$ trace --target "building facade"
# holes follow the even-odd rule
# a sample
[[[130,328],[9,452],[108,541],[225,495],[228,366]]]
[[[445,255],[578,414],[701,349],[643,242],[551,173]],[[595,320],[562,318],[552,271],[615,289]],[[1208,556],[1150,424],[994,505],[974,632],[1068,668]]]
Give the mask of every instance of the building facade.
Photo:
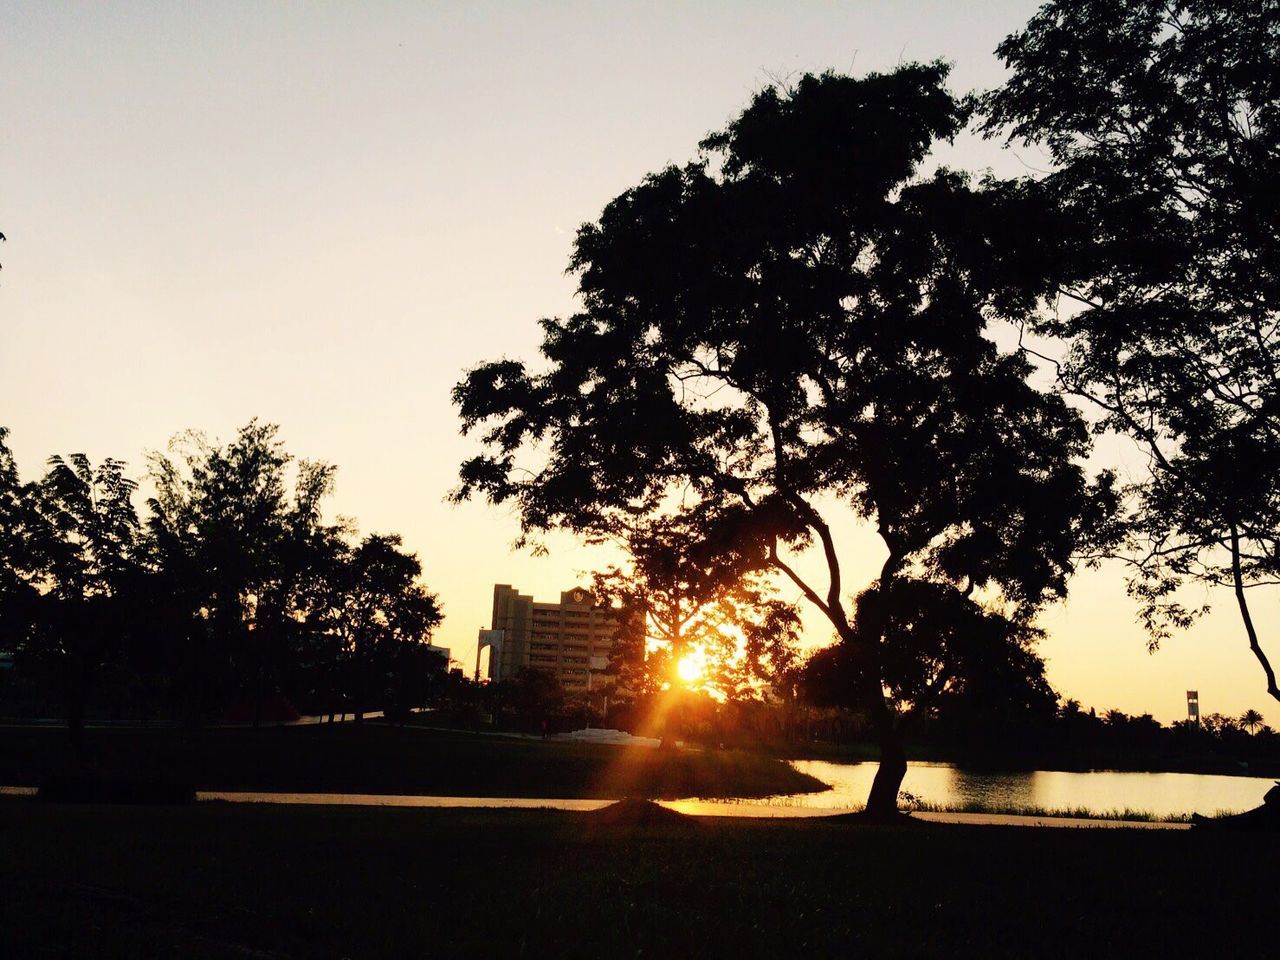
[[[522,667],[534,667],[554,674],[568,692],[585,692],[600,686],[602,673],[606,672],[616,626],[611,610],[598,604],[588,590],[577,588],[562,592],[558,603],[536,601],[509,585],[499,584],[494,587],[492,626],[479,632],[476,671],[479,678],[483,651],[489,650],[488,678],[495,681],[513,678]]]

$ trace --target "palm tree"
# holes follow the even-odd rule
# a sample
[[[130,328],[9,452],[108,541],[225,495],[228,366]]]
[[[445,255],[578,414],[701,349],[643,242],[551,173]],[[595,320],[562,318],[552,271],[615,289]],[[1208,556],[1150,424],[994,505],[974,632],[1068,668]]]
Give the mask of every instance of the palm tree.
[[[1251,735],[1255,733],[1257,729],[1263,722],[1264,717],[1257,711],[1252,709],[1248,709],[1240,716],[1239,721],[1240,726],[1248,730]]]

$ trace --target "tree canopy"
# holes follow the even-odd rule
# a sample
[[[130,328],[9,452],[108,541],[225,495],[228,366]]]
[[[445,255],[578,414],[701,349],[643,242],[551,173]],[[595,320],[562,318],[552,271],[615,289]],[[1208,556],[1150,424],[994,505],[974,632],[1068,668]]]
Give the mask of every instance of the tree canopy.
[[[397,660],[412,659],[412,653],[442,621],[442,612],[436,597],[421,584],[421,565],[416,556],[405,551],[399,535],[369,535],[354,547],[342,545],[334,556],[335,563],[325,579],[318,605],[318,622],[334,637],[341,660],[348,663],[352,680],[350,694],[357,722],[374,698],[376,682],[392,676],[403,677],[407,671],[396,670]]]
[[[1037,271],[1053,308],[1035,322],[1036,331],[1066,342],[1058,367],[1064,390],[1091,399],[1101,413],[1099,427],[1134,439],[1150,461],[1150,476],[1136,487],[1128,555],[1137,567],[1130,588],[1140,599],[1153,644],[1197,615],[1178,601],[1177,587],[1188,577],[1233,587],[1251,646],[1266,675],[1268,692],[1280,700],[1280,691],[1250,615],[1245,588],[1277,582],[1280,565],[1280,383],[1276,349],[1280,341],[1280,239],[1275,181],[1280,171],[1280,4],[1272,0],[1122,0],[1049,3],[997,50],[1012,70],[1007,84],[985,98],[987,131],[1045,148],[1053,169],[1023,192],[1040,210],[1025,280]]]
[[[703,692],[717,699],[747,699],[761,695],[795,667],[800,619],[794,605],[778,599],[775,589],[751,556],[705,539],[696,512],[639,520],[626,535],[626,565],[613,567],[595,577],[595,595],[615,609],[618,628],[613,640],[610,668],[620,686],[637,693],[650,694],[674,687]]]
[[[351,522],[325,523],[322,509],[336,471],[330,465],[295,459],[285,448],[274,425],[251,421],[226,444],[190,432],[149,461],[153,494],[143,521],[134,504],[137,486],[123,461],[110,458],[96,465],[82,454],[52,458],[42,479],[23,484],[0,427],[0,649],[14,653],[17,672],[63,706],[78,744],[87,706],[118,678],[128,682],[137,712],[149,718],[163,716],[193,724],[228,718],[259,721],[266,701],[282,696],[312,711],[403,709],[421,703],[432,677],[448,668],[428,641],[443,617],[439,602],[423,585],[421,565],[394,534],[371,535],[356,543]]]
[[[6,611],[0,615],[8,623],[16,654],[36,671],[44,674],[65,701],[70,732],[78,745],[82,738],[86,703],[104,667],[120,665],[141,622],[138,613],[143,569],[140,523],[132,500],[136,484],[126,476],[124,462],[110,458],[95,466],[83,454],[50,457],[46,476],[26,489],[17,484],[12,458],[5,449],[0,452],[0,468],[6,475],[5,512],[19,521],[5,536]]]
[[[903,638],[885,619],[856,629],[828,514],[843,507],[874,526],[886,551],[878,587],[887,598],[900,578],[922,579],[1013,621],[1026,621],[1045,600],[1063,593],[1077,542],[1098,502],[1078,462],[1089,447],[1084,423],[1062,400],[1030,386],[1031,365],[1021,354],[1001,352],[986,334],[987,321],[1024,303],[971,266],[968,223],[986,208],[983,193],[954,171],[919,172],[932,146],[953,137],[967,121],[969,104],[946,91],[946,66],[926,63],[858,79],[830,74],[802,77],[791,89],[766,88],[728,127],[704,140],[698,160],[655,173],[608,204],[598,220],[579,229],[572,258],[583,310],[567,318],[542,321],[544,370],[510,359],[480,365],[454,390],[465,430],[480,429],[485,450],[462,466],[458,499],[477,496],[516,507],[526,535],[558,527],[597,537],[662,508],[697,508],[702,536],[750,557],[752,565],[785,577],[830,620],[837,635],[866,665],[860,698],[877,722],[883,763],[868,809],[892,811],[905,765],[897,716],[884,688],[886,662]],[[826,583],[810,583],[797,574],[790,557],[812,544],[826,559]]]

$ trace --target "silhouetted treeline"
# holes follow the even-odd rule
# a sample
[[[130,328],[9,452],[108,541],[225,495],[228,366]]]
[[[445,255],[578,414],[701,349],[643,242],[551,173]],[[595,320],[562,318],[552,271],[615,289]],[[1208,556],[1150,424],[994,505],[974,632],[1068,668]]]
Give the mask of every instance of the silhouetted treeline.
[[[1280,762],[1280,734],[1264,723],[1257,711],[1247,710],[1237,718],[1214,712],[1204,717],[1199,725],[1186,720],[1163,726],[1149,714],[1130,715],[1114,708],[1101,714],[1095,710],[1084,710],[1075,700],[1066,700],[1057,710],[1046,730],[1039,734],[1039,749],[1062,758],[1072,758],[1120,767],[1158,765],[1169,768],[1203,765],[1203,761],[1215,759],[1230,767],[1264,760],[1270,769]]]
[[[333,485],[333,466],[292,457],[277,438],[277,427],[252,421],[228,443],[216,443],[197,433],[184,434],[148,458],[146,481],[150,495],[141,514],[136,504],[139,488],[120,459],[93,463],[83,455],[51,457],[43,477],[23,483],[7,443],[7,430],[0,428],[0,660],[0,709],[10,715],[65,717],[77,739],[87,718],[180,722],[189,725],[223,721],[258,722],[307,713],[402,711],[425,700],[448,666],[427,641],[442,619],[440,603],[421,583],[421,565],[396,535],[357,536],[349,521],[325,522],[321,508]]]
[[[1186,720],[1164,725],[1149,714],[1130,715],[1118,710],[1085,709],[1075,700],[983,709],[957,698],[941,702],[933,713],[914,726],[908,738],[919,756],[1001,768],[1166,770],[1170,771],[1280,774],[1280,734],[1265,723],[1257,711],[1249,709],[1236,718],[1215,712],[1204,717],[1199,725]],[[873,740],[865,717],[847,708],[810,707],[801,711],[803,738],[811,745],[857,750]]]

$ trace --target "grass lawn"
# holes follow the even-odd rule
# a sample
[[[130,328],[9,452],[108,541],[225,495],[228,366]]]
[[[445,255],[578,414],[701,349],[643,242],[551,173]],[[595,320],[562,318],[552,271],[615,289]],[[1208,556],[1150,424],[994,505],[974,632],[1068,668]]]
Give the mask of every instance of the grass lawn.
[[[939,826],[876,827],[809,821],[702,820],[689,827],[601,827],[590,815],[547,811],[494,811],[210,804],[170,808],[66,806],[0,799],[0,954],[6,957],[222,957],[381,958],[454,956],[533,957],[958,957],[1266,956],[1273,941],[1275,873],[1280,836]]]
[[[743,751],[676,751],[582,743],[528,740],[367,724],[349,724],[251,729],[220,729],[189,732],[163,728],[96,728],[88,731],[93,767],[106,773],[143,773],[168,776],[203,790],[241,790],[579,798],[754,797],[821,790],[824,785],[775,759]],[[73,767],[67,732],[59,728],[0,728],[0,785],[38,785],[45,775]]]

